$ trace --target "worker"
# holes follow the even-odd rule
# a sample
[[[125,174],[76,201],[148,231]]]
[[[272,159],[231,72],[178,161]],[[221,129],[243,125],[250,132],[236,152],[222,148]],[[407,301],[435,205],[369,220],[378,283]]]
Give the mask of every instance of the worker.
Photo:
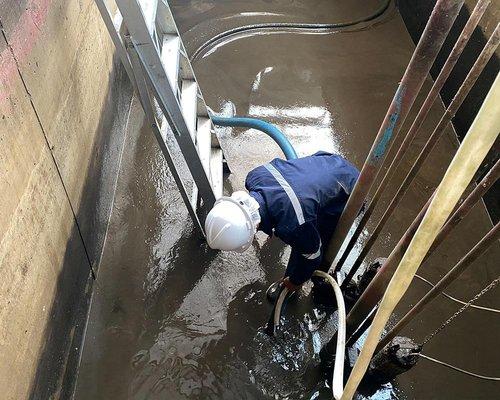
[[[358,170],[350,163],[340,156],[324,152],[318,152],[311,156],[289,160],[275,159],[269,163],[253,169],[247,176],[245,184],[247,191],[235,191],[231,196],[218,199],[206,218],[205,227],[208,245],[214,249],[229,251],[243,252],[249,248],[258,229],[270,236],[275,235],[292,248],[284,278],[270,286],[267,292],[268,299],[273,302],[283,285],[293,292],[297,291],[312,275],[315,270],[321,268],[322,257],[359,174]],[[330,285],[313,276],[313,298],[317,303],[328,304],[333,298]]]

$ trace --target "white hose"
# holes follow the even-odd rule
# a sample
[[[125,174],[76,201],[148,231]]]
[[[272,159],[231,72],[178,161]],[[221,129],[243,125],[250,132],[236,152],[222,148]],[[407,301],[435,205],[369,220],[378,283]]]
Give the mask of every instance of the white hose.
[[[343,391],[343,376],[346,341],[346,311],[343,296],[340,287],[332,276],[320,270],[316,270],[312,275],[321,277],[327,280],[333,288],[335,294],[338,310],[338,321],[337,342],[333,375],[332,382],[332,391],[334,399],[338,400],[342,397]]]
[[[343,379],[346,339],[346,312],[344,299],[340,287],[333,277],[327,273],[316,269],[312,275],[324,278],[332,286],[336,299],[338,311],[338,321],[337,342],[334,369],[332,381],[332,391],[334,399],[338,400],[342,397],[343,391]],[[285,298],[290,291],[285,287],[281,292],[276,302],[273,321],[275,330],[279,324],[281,315],[281,311]]]
[[[275,328],[279,325],[281,313],[281,311],[284,301],[286,297],[289,292],[289,289],[285,287],[281,292],[277,300],[275,307],[274,318],[273,323],[274,321],[274,326]]]

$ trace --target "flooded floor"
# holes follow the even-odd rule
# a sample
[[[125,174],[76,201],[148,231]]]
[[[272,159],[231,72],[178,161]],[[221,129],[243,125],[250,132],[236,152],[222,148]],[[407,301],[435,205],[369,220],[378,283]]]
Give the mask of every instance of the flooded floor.
[[[150,131],[145,127],[127,139],[110,226],[92,304],[75,397],[78,399],[330,399],[328,384],[318,365],[318,350],[333,333],[335,316],[313,308],[306,291],[287,306],[285,326],[276,340],[259,332],[272,308],[264,299],[265,288],[283,274],[289,251],[280,241],[259,235],[255,244],[244,254],[211,252],[193,229],[174,182]],[[315,34],[280,31],[243,33],[202,52],[194,65],[206,102],[214,111],[259,117],[274,123],[287,134],[300,156],[323,150],[339,153],[361,167],[414,47],[397,11],[392,8],[374,22]],[[172,2],[187,48],[192,53],[211,37],[229,28],[260,22],[283,21],[334,23],[360,19],[377,11],[384,1],[308,1],[178,0]],[[481,374],[498,375],[498,316],[484,311],[468,310],[425,347],[424,353]],[[423,360],[413,369],[368,397],[376,399],[489,399],[498,396],[499,384],[477,380]],[[439,182],[458,144],[451,128],[439,143],[368,259],[386,255]],[[225,182],[227,192],[243,188],[245,175],[251,168],[281,155],[276,144],[254,130],[221,130],[222,140],[232,173]],[[481,203],[418,272],[435,283],[492,225]],[[498,275],[500,250],[498,245],[487,252],[447,292],[467,300]],[[419,342],[460,307],[441,297],[405,331]],[[399,316],[429,288],[417,279],[397,311]],[[416,146],[421,146],[443,108],[437,103]],[[481,297],[480,305],[499,307],[498,290]],[[415,148],[403,162],[402,173],[409,167]]]

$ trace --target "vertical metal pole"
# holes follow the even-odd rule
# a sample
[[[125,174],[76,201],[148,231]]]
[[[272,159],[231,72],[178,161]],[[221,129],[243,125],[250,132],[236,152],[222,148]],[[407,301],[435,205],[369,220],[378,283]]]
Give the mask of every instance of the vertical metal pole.
[[[500,236],[500,223],[498,223],[452,268],[424,297],[423,297],[413,306],[381,340],[378,345],[377,350],[381,349],[385,346],[417,315],[434,299],[440,294],[456,279],[478,258],[483,254],[497,241]]]
[[[347,315],[346,328],[346,337],[350,337],[358,328],[376,306],[380,300],[389,282],[421,222],[431,202],[433,196],[431,196],[421,210],[405,233],[401,238],[383,265]],[[334,351],[336,342],[336,336],[334,335],[321,350],[322,355],[322,359],[327,359],[334,355]]]
[[[498,46],[500,41],[500,23],[490,38],[456,94],[436,127],[421,151],[410,170],[386,209],[379,222],[366,242],[363,248],[349,271],[343,284],[348,282],[357,271],[388,220],[405,194],[411,183],[444,131],[446,127],[452,119]]]
[[[468,213],[472,208],[492,186],[496,182],[500,175],[500,159],[495,164],[474,189],[454,212],[441,229],[422,262],[422,265],[426,260],[452,230]],[[367,323],[368,317],[362,325],[353,335],[359,337],[368,327]],[[474,259],[469,259],[469,263],[473,263]],[[351,337],[348,344],[354,339]],[[369,315],[374,315],[374,311]],[[461,262],[465,262],[463,259]],[[470,257],[469,255],[465,257]]]
[[[438,0],[397,90],[367,158],[361,171],[359,178],[342,214],[337,225],[336,230],[328,246],[324,259],[323,268],[329,268],[334,260],[364,202],[367,195],[381,167],[389,149],[406,118],[439,51],[463,4],[464,0]]]
[[[440,230],[448,218],[486,156],[493,146],[500,133],[500,74],[498,74],[466,136],[460,146],[437,189],[425,215],[409,245],[397,269],[391,279],[387,287],[360,353],[347,382],[343,393],[342,400],[347,400],[352,398],[368,367],[386,324],[397,305],[406,292],[419,266]]]
[[[373,321],[374,318],[376,313],[377,308],[374,308],[369,315],[363,322],[360,326],[349,338],[346,343],[346,346],[350,347],[351,346],[355,344],[361,336],[369,327]]]
[[[340,270],[356,243],[358,238],[369,219],[382,194],[383,193],[398,167],[401,160],[412,143],[420,129],[431,108],[463,51],[479,21],[483,15],[492,0],[479,0],[469,18],[435,81],[410,128],[375,193],[372,197],[368,206],[365,210],[360,221],[357,226],[336,266],[336,270]]]
[[[393,250],[382,267],[350,311],[347,320],[347,333],[350,334],[377,304],[380,300],[390,280],[413,237],[425,214],[431,202],[433,196],[431,196]]]

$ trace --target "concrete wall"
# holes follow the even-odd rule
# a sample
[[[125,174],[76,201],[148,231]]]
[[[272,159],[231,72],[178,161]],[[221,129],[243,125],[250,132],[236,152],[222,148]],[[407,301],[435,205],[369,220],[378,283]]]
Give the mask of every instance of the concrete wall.
[[[0,390],[2,399],[47,398],[67,398],[71,390],[74,369],[78,362],[79,350],[92,283],[91,268],[97,269],[112,201],[131,97],[131,88],[114,54],[114,49],[93,0],[0,0],[0,20],[2,31],[0,38],[0,364]]]

